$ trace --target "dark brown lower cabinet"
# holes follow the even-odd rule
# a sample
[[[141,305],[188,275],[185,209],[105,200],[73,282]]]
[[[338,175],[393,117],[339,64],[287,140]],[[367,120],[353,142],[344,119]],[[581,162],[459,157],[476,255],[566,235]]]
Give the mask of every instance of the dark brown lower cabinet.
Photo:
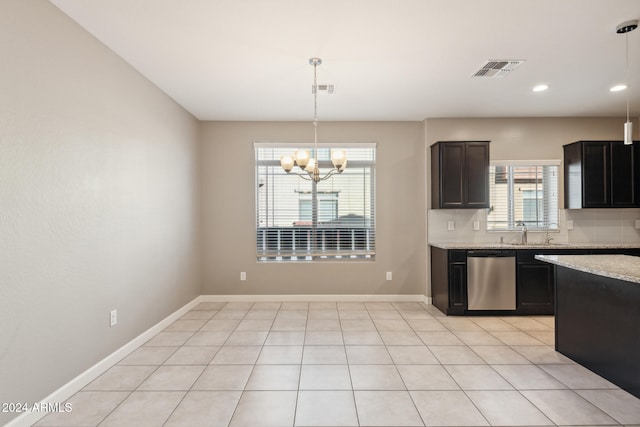
[[[467,309],[467,278],[466,255],[466,251],[453,251],[449,255],[448,274],[449,272],[449,301],[450,309],[454,311],[458,311],[462,313]]]
[[[614,248],[606,249],[520,249],[516,250],[516,310],[498,311],[467,311],[467,268],[466,259],[467,251],[463,249],[444,249],[431,246],[431,287],[433,304],[441,311],[448,315],[473,315],[477,314],[520,315],[553,315],[555,311],[555,278],[553,265],[535,259],[535,254],[552,255],[620,254],[640,256],[640,249],[618,249]]]
[[[464,315],[467,305],[466,268],[466,250],[448,250],[435,247],[431,247],[431,288],[433,305],[435,305],[439,310],[448,315]]]
[[[552,264],[536,260],[534,255],[543,253],[543,251],[529,250],[517,250],[516,255],[516,311],[520,314],[536,314],[538,315],[554,313],[554,269]]]

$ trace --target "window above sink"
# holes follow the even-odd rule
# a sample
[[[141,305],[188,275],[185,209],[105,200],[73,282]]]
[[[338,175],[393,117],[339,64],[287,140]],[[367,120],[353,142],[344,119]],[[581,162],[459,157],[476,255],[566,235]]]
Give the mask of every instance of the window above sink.
[[[491,161],[489,171],[490,205],[487,211],[487,231],[521,231],[522,227],[518,223],[524,223],[527,230],[541,231],[549,229],[558,230],[558,177],[560,160],[529,161],[525,160],[518,161]]]

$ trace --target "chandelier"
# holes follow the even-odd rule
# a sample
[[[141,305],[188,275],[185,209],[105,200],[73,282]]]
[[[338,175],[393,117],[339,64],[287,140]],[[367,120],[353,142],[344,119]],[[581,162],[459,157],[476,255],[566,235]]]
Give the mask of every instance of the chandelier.
[[[301,171],[293,173],[304,179],[313,181],[316,183],[329,178],[335,174],[341,174],[346,168],[347,160],[345,151],[340,149],[335,150],[331,150],[331,161],[333,165],[333,169],[322,175],[319,166],[318,145],[317,128],[318,124],[317,111],[317,95],[318,91],[317,78],[317,68],[322,62],[321,58],[314,57],[309,59],[309,64],[313,66],[314,70],[312,92],[314,96],[314,118],[313,122],[314,130],[314,143],[313,156],[306,150],[298,150],[292,155],[287,155],[281,156],[280,163],[283,170],[289,175],[296,165]]]

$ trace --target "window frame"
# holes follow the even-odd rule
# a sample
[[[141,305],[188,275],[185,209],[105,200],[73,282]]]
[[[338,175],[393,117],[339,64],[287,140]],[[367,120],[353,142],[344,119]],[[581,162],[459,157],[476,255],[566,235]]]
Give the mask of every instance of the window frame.
[[[557,159],[550,159],[548,160],[494,160],[490,161],[490,170],[493,168],[501,168],[500,172],[496,171],[493,175],[496,181],[507,185],[507,228],[498,228],[490,227],[491,222],[489,217],[491,213],[491,206],[487,211],[486,231],[490,233],[493,232],[499,232],[520,231],[520,226],[515,225],[523,219],[529,231],[543,231],[548,229],[554,231],[558,231],[559,210],[560,168],[561,164],[561,160]],[[524,217],[521,219],[515,218],[515,199],[513,194],[515,189],[515,184],[531,184],[531,179],[518,179],[509,172],[509,167],[556,167],[555,192],[555,200],[548,200],[544,194],[542,199],[544,204],[549,203],[550,205],[549,209],[555,211],[555,215],[543,219],[543,226],[538,226],[528,224]],[[494,200],[492,192],[494,184],[490,182],[489,191],[489,195],[490,203]],[[542,191],[539,188],[534,191]]]
[[[332,168],[330,160],[326,159],[329,149],[335,148],[350,149],[372,149],[370,161],[348,157],[347,169],[342,174],[329,178],[329,180],[346,175],[351,171],[366,168],[368,196],[363,192],[364,209],[369,213],[362,217],[361,225],[350,225],[348,219],[345,226],[321,223],[319,212],[312,213],[311,225],[303,224],[299,218],[300,225],[294,225],[293,237],[287,236],[293,247],[290,252],[282,248],[279,229],[288,228],[271,225],[260,226],[260,214],[274,213],[268,206],[261,211],[259,190],[262,185],[260,167],[273,167],[283,177],[286,173],[281,169],[279,159],[272,158],[267,160],[259,158],[259,148],[285,149],[287,153],[293,153],[298,149],[306,149],[313,151],[313,143],[267,142],[254,142],[255,163],[255,204],[254,208],[255,220],[256,258],[258,262],[266,262],[371,261],[375,260],[376,212],[376,154],[377,144],[373,142],[331,143],[317,143],[321,159],[319,163],[322,173]],[[318,188],[321,183],[311,182],[311,191],[295,191],[296,202],[300,213],[299,197],[304,193],[309,193],[316,202],[311,204],[319,210],[318,195],[334,193],[337,211],[339,207],[339,195],[345,190],[327,191]],[[299,231],[313,233],[301,238],[308,243],[307,249],[298,249],[297,240],[301,234],[295,235]],[[269,237],[274,231],[278,233],[278,250],[268,249],[274,237]],[[296,166],[286,179],[302,181],[304,179],[294,175],[300,171]],[[326,250],[325,240],[333,242],[335,238],[336,249]],[[356,249],[356,242],[359,246],[364,241],[364,249],[360,251]],[[345,239],[351,239],[351,250],[348,244],[343,244]],[[342,231],[349,231],[351,237]]]

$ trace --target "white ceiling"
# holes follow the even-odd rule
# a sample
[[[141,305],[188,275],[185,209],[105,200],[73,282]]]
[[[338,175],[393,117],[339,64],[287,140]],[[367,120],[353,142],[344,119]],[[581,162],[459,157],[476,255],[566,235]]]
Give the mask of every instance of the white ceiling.
[[[318,96],[319,120],[418,120],[447,117],[602,116],[625,116],[626,92],[610,93],[609,87],[625,81],[625,36],[615,33],[616,25],[631,19],[640,19],[640,0],[326,0],[322,1],[294,0],[51,0],[52,2],[200,120],[309,120],[313,114],[312,79],[314,70],[308,63],[309,57],[320,56],[324,62],[318,69],[318,83],[336,84],[335,94]],[[628,34],[631,116],[640,116],[640,28]],[[527,62],[502,79],[471,78],[472,74],[488,59],[523,59]],[[534,94],[531,89],[538,83],[548,83],[550,90]]]

